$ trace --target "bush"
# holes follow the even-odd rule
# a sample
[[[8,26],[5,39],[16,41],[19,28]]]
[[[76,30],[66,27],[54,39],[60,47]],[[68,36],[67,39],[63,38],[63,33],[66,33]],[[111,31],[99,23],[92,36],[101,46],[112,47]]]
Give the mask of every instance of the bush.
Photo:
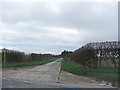
[[[3,55],[2,60],[4,60],[4,51],[5,53],[5,59],[6,59],[5,63],[9,63],[20,62],[24,61],[25,54],[22,52],[10,50],[4,49],[3,48],[2,57]]]
[[[71,56],[71,60],[73,60],[78,63],[82,65],[82,67],[87,68],[93,68],[97,67],[97,61],[96,57],[94,53],[94,50],[89,48],[90,49],[86,48],[83,47],[79,49],[74,52]]]

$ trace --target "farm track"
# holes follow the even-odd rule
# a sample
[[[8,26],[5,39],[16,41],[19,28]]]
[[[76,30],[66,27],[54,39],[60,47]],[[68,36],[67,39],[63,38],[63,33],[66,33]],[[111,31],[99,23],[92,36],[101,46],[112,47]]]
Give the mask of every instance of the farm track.
[[[41,88],[37,85],[44,85],[40,87],[44,87],[47,88],[51,87],[51,88],[54,87],[58,87],[58,88],[60,87],[73,88],[71,87],[76,88],[74,87],[79,88],[112,88],[112,86],[107,86],[103,83],[98,82],[89,78],[84,77],[75,75],[73,74],[62,71],[61,71],[60,67],[61,69],[61,59],[59,59],[57,60],[47,64],[35,67],[23,68],[6,69],[3,69],[2,77],[3,79],[3,85],[4,89],[6,87],[8,88],[13,86],[14,87],[19,87],[21,86],[22,88],[22,84],[23,84],[23,88],[24,86],[25,81],[26,82],[31,84],[28,84],[28,86],[29,88],[29,85],[33,84],[34,84],[33,87],[34,89],[36,84],[39,88]],[[23,82],[23,83],[21,83],[17,85],[16,86],[14,82]],[[11,82],[10,84],[10,81],[13,81],[13,83]],[[48,84],[45,84],[46,83]],[[52,86],[51,85],[52,83]]]

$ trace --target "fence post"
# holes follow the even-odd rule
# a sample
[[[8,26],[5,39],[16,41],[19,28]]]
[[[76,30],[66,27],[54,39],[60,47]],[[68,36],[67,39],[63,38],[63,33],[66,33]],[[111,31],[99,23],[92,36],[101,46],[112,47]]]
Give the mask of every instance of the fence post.
[[[5,47],[3,51],[4,53],[4,65],[6,62],[6,51]]]

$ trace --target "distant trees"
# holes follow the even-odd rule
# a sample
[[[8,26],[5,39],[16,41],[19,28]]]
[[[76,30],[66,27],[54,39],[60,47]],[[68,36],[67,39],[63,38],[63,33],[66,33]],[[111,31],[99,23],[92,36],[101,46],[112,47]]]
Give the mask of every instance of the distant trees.
[[[34,61],[38,61],[42,59],[42,55],[40,54],[31,53],[30,55],[33,62]]]
[[[2,52],[2,62],[3,64],[12,63],[26,62],[33,61],[39,61],[43,59],[44,58],[50,58],[55,57],[53,55],[49,54],[38,54],[36,53],[26,54],[23,52],[13,50],[9,50],[4,48],[4,50],[3,48],[1,54]]]
[[[49,54],[42,54],[42,58],[48,59],[53,58],[55,58],[55,55]]]
[[[61,57],[66,58],[66,57],[70,57],[70,54],[73,52],[64,50],[61,54]]]

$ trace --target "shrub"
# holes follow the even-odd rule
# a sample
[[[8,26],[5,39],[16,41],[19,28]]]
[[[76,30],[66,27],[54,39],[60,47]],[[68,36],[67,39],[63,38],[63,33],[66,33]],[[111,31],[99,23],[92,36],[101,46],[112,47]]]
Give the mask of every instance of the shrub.
[[[22,52],[16,51],[5,49],[3,49],[2,55],[2,57],[3,55],[2,60],[4,60],[4,53],[5,51],[5,55],[6,63],[9,63],[20,62],[24,61],[25,54]]]
[[[78,63],[82,65],[82,67],[87,68],[93,68],[97,67],[97,61],[96,57],[94,53],[94,50],[89,48],[85,48],[83,47],[79,49],[74,52],[71,56],[71,60],[73,60]]]

